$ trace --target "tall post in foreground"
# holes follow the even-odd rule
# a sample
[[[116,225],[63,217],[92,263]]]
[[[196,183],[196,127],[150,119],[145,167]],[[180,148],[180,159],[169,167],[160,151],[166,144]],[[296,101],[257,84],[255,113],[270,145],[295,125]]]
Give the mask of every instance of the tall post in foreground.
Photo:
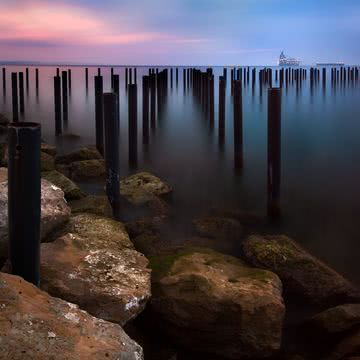
[[[17,122],[18,120],[18,89],[17,78],[17,74],[18,73],[15,72],[11,73],[12,85],[12,106],[13,118],[13,122]]]
[[[101,154],[103,155],[103,79],[101,75],[99,76],[95,76],[95,116],[96,138],[96,147]]]
[[[280,191],[281,169],[281,88],[270,88],[268,91],[268,167],[267,171],[268,193],[268,215],[273,216],[280,216]]]
[[[119,126],[118,103],[118,95],[114,93],[106,93],[103,95],[104,115],[105,141],[105,155],[106,177],[106,190],[107,196],[111,205],[114,219],[119,220],[120,218],[120,178],[119,155]]]
[[[40,226],[41,204],[40,161],[40,153],[41,133],[39,124],[27,122],[18,122],[9,125],[9,141],[8,192],[8,213],[10,261],[12,274],[20,276],[37,286],[40,284]]]
[[[128,97],[128,122],[129,132],[128,136],[129,148],[129,165],[132,169],[137,167],[137,84],[129,84],[128,87],[129,94]]]
[[[61,80],[60,76],[55,76],[54,79],[54,95],[55,115],[55,133],[56,135],[60,135],[62,131],[61,112]]]

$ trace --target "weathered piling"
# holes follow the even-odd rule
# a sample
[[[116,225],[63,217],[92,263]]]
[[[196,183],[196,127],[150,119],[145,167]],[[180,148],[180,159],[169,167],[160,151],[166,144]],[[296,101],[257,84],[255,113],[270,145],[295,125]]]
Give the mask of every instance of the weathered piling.
[[[36,91],[38,94],[39,86],[39,70],[37,67],[35,70],[35,83]]]
[[[218,128],[219,136],[219,144],[223,145],[224,144],[225,136],[225,95],[226,85],[224,77],[220,77],[219,80],[219,124]]]
[[[128,68],[125,68],[125,88],[127,88],[128,84]]]
[[[68,69],[68,85],[69,91],[71,91],[72,85],[72,76],[71,69]]]
[[[8,225],[11,273],[20,276],[37,286],[40,284],[40,221],[41,199],[40,164],[40,153],[41,133],[39,124],[27,122],[18,122],[9,125],[8,140],[9,163],[8,166]]]
[[[241,169],[243,166],[243,130],[242,107],[242,86],[241,81],[235,79],[234,83],[233,102],[234,128],[234,163],[235,169]]]
[[[120,176],[119,143],[119,125],[118,102],[118,96],[114,93],[104,93],[103,98],[104,111],[105,153],[106,181],[106,193],[111,206],[114,219],[120,220]]]
[[[63,116],[64,122],[67,122],[68,118],[68,90],[67,75],[67,71],[62,71],[62,98],[63,112]]]
[[[129,71],[129,84],[127,85],[132,84],[132,68],[130,68]]]
[[[129,168],[136,168],[137,166],[137,84],[129,84],[128,89],[129,93],[128,98],[128,127],[129,131],[128,135],[129,147]]]
[[[178,68],[176,68],[176,86],[178,86]]]
[[[115,88],[114,87],[113,80],[114,73],[114,70],[111,66],[111,75],[110,73],[111,81],[111,89]]]
[[[94,80],[95,80],[94,84],[95,88],[95,118],[96,138],[96,147],[101,154],[104,154],[104,150],[103,129],[103,77],[98,75],[99,76],[95,76]]]
[[[150,116],[151,128],[154,129],[155,129],[156,123],[156,76],[153,72],[150,77]]]
[[[12,84],[12,106],[13,118],[13,122],[17,122],[18,120],[18,87],[17,74],[16,72],[12,72],[11,74]]]
[[[24,115],[24,76],[23,72],[19,72],[19,104],[20,114]]]
[[[86,66],[85,71],[85,77],[86,89],[88,89],[88,69]]]
[[[60,135],[62,131],[61,110],[61,80],[60,76],[55,76],[54,79],[54,96],[55,116],[55,133],[56,135]]]
[[[186,84],[186,70],[184,67],[183,72],[183,86],[185,92]]]
[[[101,76],[101,68],[99,67],[97,72],[97,76]]]
[[[137,69],[135,66],[134,71],[134,83],[137,84]]]
[[[29,88],[29,68],[26,68],[26,89],[28,92]]]
[[[5,94],[6,90],[6,69],[4,68],[2,68],[2,75],[3,91]]]
[[[145,145],[149,143],[149,76],[143,76],[142,81],[142,88],[143,106],[142,110],[143,118],[143,144],[146,144]]]
[[[56,68],[56,76],[60,76],[60,69],[58,68]]]
[[[281,169],[281,88],[270,88],[268,91],[268,161],[267,174],[268,192],[267,190],[268,197],[267,204],[269,216],[276,216],[280,214],[280,191]]]
[[[117,74],[113,74],[112,77],[112,83],[113,91],[117,96],[117,103],[119,107],[120,95],[120,87],[119,83],[120,83],[119,75]]]
[[[215,111],[214,106],[214,76],[215,75],[211,74],[209,80],[209,112],[210,126],[211,130],[214,126],[214,115]]]
[[[172,89],[173,87],[173,68],[171,68],[170,71],[170,85]]]

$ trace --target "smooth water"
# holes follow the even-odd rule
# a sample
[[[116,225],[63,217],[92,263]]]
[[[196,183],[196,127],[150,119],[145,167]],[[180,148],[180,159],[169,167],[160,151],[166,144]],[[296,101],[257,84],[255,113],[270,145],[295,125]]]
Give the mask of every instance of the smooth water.
[[[358,223],[360,215],[360,87],[356,81],[331,87],[329,67],[325,88],[320,79],[311,92],[309,76],[297,90],[295,83],[282,90],[282,167],[281,190],[282,221],[276,230],[294,238],[306,247],[312,253],[355,281],[360,282],[360,227]],[[218,133],[218,76],[222,74],[222,68],[215,66],[215,123],[213,129],[193,96],[191,88],[183,89],[183,69],[179,67],[179,84],[175,83],[175,68],[173,86],[169,86],[163,113],[156,121],[156,128],[150,130],[150,144],[146,147],[142,145],[142,94],[141,77],[148,74],[148,67],[137,67],[138,91],[138,169],[151,171],[171,184],[174,188],[173,203],[188,217],[204,214],[211,207],[236,208],[262,215],[266,215],[267,167],[267,93],[265,87],[260,95],[257,73],[255,88],[251,87],[251,81],[243,87],[243,136],[244,166],[241,174],[234,169],[233,138],[233,114],[230,81],[226,83],[226,119],[225,146],[219,146]],[[25,112],[23,120],[41,122],[43,139],[47,142],[57,146],[59,152],[66,152],[95,142],[94,78],[98,67],[89,67],[89,87],[86,91],[84,67],[72,67],[72,87],[68,102],[68,122],[65,131],[81,137],[56,137],[54,119],[54,95],[53,78],[57,67],[39,66],[39,93],[35,92],[35,67],[30,67],[29,89],[25,91]],[[121,127],[120,140],[121,176],[131,173],[128,164],[128,129],[127,96],[125,89],[125,67],[114,67],[114,74],[120,74],[120,117]],[[24,66],[8,66],[6,95],[0,87],[0,112],[12,118],[11,71],[26,71]],[[104,78],[104,91],[110,91],[110,67],[102,67],[101,71]],[[277,84],[273,74],[273,86]],[[64,66],[60,71],[70,69]]]

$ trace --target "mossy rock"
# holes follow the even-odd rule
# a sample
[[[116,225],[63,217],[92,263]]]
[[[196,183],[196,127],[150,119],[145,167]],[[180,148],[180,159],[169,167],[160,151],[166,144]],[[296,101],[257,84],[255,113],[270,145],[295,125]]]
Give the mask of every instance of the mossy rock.
[[[302,302],[304,298],[313,304],[323,307],[338,305],[353,300],[360,299],[358,289],[342,276],[324,263],[310,254],[297,243],[293,240],[284,235],[268,235],[264,236],[256,235],[252,235],[245,240],[243,244],[243,251],[245,256],[253,265],[273,271],[282,279],[286,292],[292,295]]]
[[[51,171],[42,172],[42,177],[60,188],[64,191],[65,197],[67,200],[80,199],[84,197],[85,196],[78,186],[71,180],[59,172],[55,170]]]
[[[50,171],[55,170],[55,164],[54,157],[46,153],[41,151],[40,153],[41,157],[41,171]]]
[[[269,271],[250,267],[239,259],[216,252],[210,249],[200,248],[182,248],[175,252],[150,257],[150,266],[153,272],[152,283],[153,295],[150,308],[151,312],[171,340],[184,347],[223,356],[227,358],[264,358],[276,354],[280,347],[283,321],[285,309],[282,297],[282,289],[281,282],[277,275]]]
[[[48,154],[49,155],[53,157],[55,157],[57,152],[57,150],[55,146],[42,142],[41,145],[41,151]]]
[[[57,156],[55,160],[57,164],[69,164],[78,161],[88,160],[99,159],[97,160],[102,159],[101,155],[95,147],[90,146],[88,147],[83,147],[76,151],[63,155]]]
[[[89,195],[78,200],[70,201],[69,204],[74,214],[79,213],[90,213],[102,216],[112,217],[112,209],[107,196],[101,195]]]
[[[85,160],[73,162],[70,169],[72,179],[77,179],[96,178],[103,177],[105,174],[105,164],[104,160],[93,159],[91,160]]]

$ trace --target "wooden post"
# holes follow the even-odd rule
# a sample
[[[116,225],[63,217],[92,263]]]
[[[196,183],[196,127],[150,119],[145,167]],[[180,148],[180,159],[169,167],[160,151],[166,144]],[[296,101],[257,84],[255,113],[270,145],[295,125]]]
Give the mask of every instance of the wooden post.
[[[11,74],[12,84],[12,106],[13,118],[13,122],[17,122],[18,120],[18,89],[17,74],[16,72],[12,72]]]
[[[129,164],[130,168],[137,168],[137,84],[129,84],[128,91],[129,91],[128,100],[128,119],[129,125],[128,123],[129,131],[128,137],[129,145]]]
[[[56,135],[60,135],[62,131],[61,110],[61,80],[60,76],[55,76],[54,79],[54,95],[55,115],[55,133]]]
[[[98,75],[99,76],[95,76],[95,116],[96,138],[96,147],[98,150],[103,156],[104,152],[104,148],[103,129],[103,77]]]
[[[268,91],[268,168],[267,172],[268,186],[268,214],[271,216],[276,216],[280,215],[280,191],[281,169],[281,88],[270,88]]]
[[[149,76],[143,76],[142,80],[143,100],[143,111],[142,109],[143,115],[143,144],[148,144],[149,142]]]
[[[238,80],[234,80],[234,90],[233,97],[234,95],[233,103],[234,107],[233,111],[234,117],[234,163],[235,169],[242,169],[243,165],[243,131],[242,108],[242,83]]]
[[[224,144],[225,136],[225,89],[226,85],[225,82],[224,77],[220,77],[219,80],[219,125],[218,129],[219,133],[219,144],[223,145]]]
[[[63,111],[63,115],[64,123],[66,123],[68,119],[68,90],[67,75],[67,71],[62,71],[62,91]]]
[[[20,114],[23,115],[24,113],[24,76],[23,72],[19,72],[19,96]]]
[[[105,156],[106,178],[106,193],[112,209],[114,219],[120,220],[120,187],[119,140],[119,125],[118,102],[118,95],[114,93],[106,93],[103,95],[104,115],[105,143]]]

